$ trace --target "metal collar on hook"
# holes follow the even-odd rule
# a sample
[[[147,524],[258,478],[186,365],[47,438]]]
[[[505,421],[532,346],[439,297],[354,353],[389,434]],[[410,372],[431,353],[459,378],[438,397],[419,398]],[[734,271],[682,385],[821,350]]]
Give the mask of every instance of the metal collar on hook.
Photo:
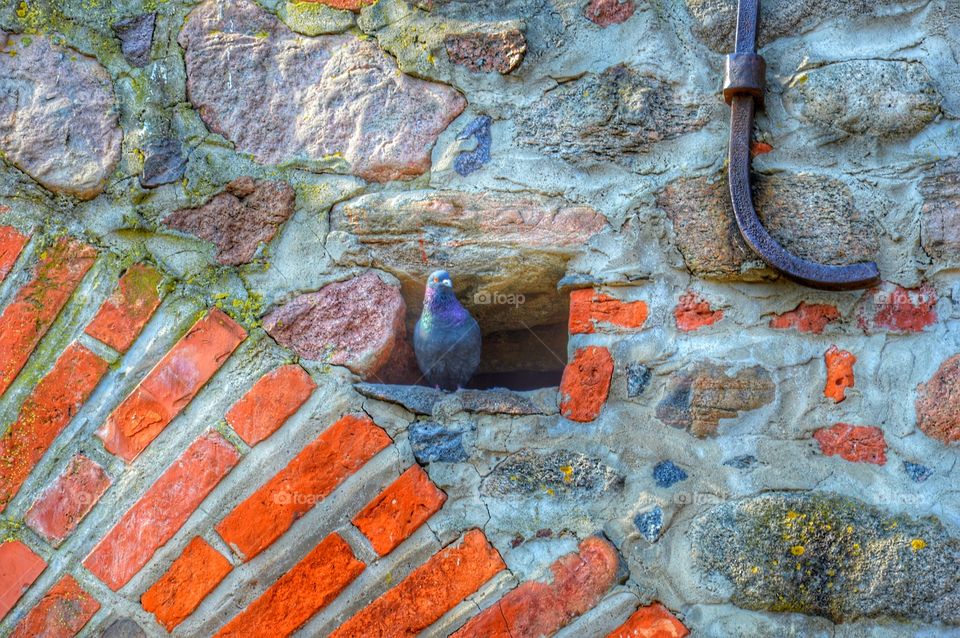
[[[765,81],[765,61],[756,52],[756,40],[759,15],[759,0],[739,0],[735,52],[727,57],[723,96],[731,108],[731,124],[729,154],[729,185],[736,221],[745,241],[768,265],[795,282],[814,288],[829,290],[847,290],[871,287],[880,282],[880,274],[875,262],[864,262],[847,265],[826,265],[803,259],[791,253],[769,234],[758,217],[752,199],[750,170],[751,166],[750,148],[754,113],[757,105],[762,106]]]

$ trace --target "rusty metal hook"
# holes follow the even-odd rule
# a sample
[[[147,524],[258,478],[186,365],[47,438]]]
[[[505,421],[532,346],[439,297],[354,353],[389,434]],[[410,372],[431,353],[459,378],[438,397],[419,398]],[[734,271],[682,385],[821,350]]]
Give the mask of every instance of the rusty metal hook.
[[[735,52],[727,57],[723,96],[731,108],[731,121],[728,168],[730,192],[736,221],[744,240],[770,266],[791,280],[809,287],[828,290],[850,290],[870,287],[880,283],[880,272],[875,262],[863,262],[847,265],[827,265],[803,259],[785,249],[764,227],[757,214],[752,201],[750,148],[755,105],[762,105],[765,82],[765,61],[756,52],[756,40],[759,16],[759,0],[739,0]]]

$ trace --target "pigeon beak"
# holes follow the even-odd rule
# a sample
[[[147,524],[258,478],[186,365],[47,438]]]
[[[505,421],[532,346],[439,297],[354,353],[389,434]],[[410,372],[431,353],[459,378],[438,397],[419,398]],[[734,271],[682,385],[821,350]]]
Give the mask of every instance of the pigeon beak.
[[[445,286],[453,288],[452,287],[452,281],[449,279],[443,279],[441,283]]]

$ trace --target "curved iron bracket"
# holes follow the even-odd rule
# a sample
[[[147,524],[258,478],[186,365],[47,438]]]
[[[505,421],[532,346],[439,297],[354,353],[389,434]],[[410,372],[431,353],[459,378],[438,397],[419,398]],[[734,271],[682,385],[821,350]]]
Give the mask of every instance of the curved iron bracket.
[[[800,258],[787,250],[765,229],[757,214],[752,201],[750,148],[754,113],[757,105],[762,106],[765,81],[765,61],[756,52],[756,38],[759,14],[759,0],[739,0],[735,53],[727,56],[724,89],[724,98],[731,107],[731,122],[728,166],[730,191],[736,222],[745,241],[770,266],[791,280],[809,287],[827,290],[850,290],[870,287],[880,283],[880,274],[875,262],[864,262],[847,265],[826,265]]]

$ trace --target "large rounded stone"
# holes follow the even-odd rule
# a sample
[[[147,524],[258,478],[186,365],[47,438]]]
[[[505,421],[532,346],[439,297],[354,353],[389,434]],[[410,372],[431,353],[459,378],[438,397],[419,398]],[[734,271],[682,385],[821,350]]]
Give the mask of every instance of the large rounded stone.
[[[654,143],[672,139],[701,128],[706,124],[708,107],[702,106],[699,99],[681,94],[675,86],[648,73],[623,65],[617,65],[597,74],[591,74],[559,86],[535,104],[518,112],[515,117],[517,143],[573,163],[608,161],[629,167],[642,160],[644,154]]]
[[[783,97],[789,109],[795,96],[800,99],[799,113],[804,120],[819,126],[846,135],[877,137],[882,136],[904,136],[914,134],[932,121],[940,112],[941,96],[924,66],[916,62],[877,60],[854,60],[828,64],[810,70],[800,75]]]
[[[69,49],[54,45],[46,36],[8,36],[0,54],[0,147],[5,159],[51,191],[73,195],[83,199],[93,198],[101,192],[120,157],[122,133],[119,127],[114,90],[108,73],[96,60]],[[0,43],[6,36],[0,32]]]
[[[400,279],[408,308],[417,313],[421,306],[426,276],[438,267],[450,271],[459,298],[477,319],[485,333],[566,322],[569,299],[557,292],[557,283],[565,274],[568,261],[581,250],[591,236],[607,226],[604,217],[590,207],[573,205],[566,201],[502,193],[468,193],[456,191],[411,191],[398,194],[368,194],[335,207],[331,214],[331,230],[353,234],[359,243],[359,254],[349,258],[387,270]]]
[[[940,522],[931,518],[919,520],[903,516],[893,516],[857,500],[826,493],[772,493],[724,503],[697,514],[686,537],[695,567],[700,571],[705,584],[718,592],[731,592],[731,602],[746,609],[779,612],[793,612],[826,617],[837,623],[869,618],[910,619],[929,623],[960,624],[960,540],[950,536]]]
[[[307,37],[294,33],[279,20],[249,0],[207,0],[190,13],[178,39],[185,51],[189,98],[209,128],[235,143],[237,151],[252,154],[258,162],[269,164],[302,161],[322,162],[334,166],[345,161],[351,173],[372,181],[412,178],[430,169],[430,152],[438,136],[467,105],[463,97],[449,86],[419,80],[399,72],[395,61],[381,50],[375,42],[348,35]]]
[[[960,160],[952,159],[939,163],[934,171],[921,182],[919,190],[924,199],[921,216],[921,241],[924,251],[940,265],[960,265]]]
[[[960,441],[960,355],[954,355],[943,363],[931,379],[918,387],[918,397],[916,403],[917,425],[925,434],[946,444]]]
[[[839,18],[862,18],[866,16],[889,15],[899,10],[904,10],[925,4],[921,0],[765,0],[761,4],[758,40],[761,47],[781,37],[795,36],[809,30],[824,21]],[[737,18],[737,0],[684,0],[693,21],[692,32],[716,52],[732,52]]]
[[[844,264],[874,259],[880,246],[876,228],[855,206],[851,192],[840,180],[822,176],[802,173],[789,175],[755,176],[754,201],[759,215],[768,231],[789,250],[804,258],[828,264]],[[657,196],[657,205],[665,210],[673,226],[675,241],[688,269],[697,276],[722,280],[761,280],[775,276],[744,242],[735,223],[726,176],[715,178],[682,178],[672,183]]]
[[[404,334],[405,305],[397,289],[385,283],[372,271],[355,278],[327,285],[318,292],[303,294],[269,313],[264,320],[264,328],[277,342],[292,349],[304,358],[346,367],[365,378],[376,373],[389,361],[392,352]]]

